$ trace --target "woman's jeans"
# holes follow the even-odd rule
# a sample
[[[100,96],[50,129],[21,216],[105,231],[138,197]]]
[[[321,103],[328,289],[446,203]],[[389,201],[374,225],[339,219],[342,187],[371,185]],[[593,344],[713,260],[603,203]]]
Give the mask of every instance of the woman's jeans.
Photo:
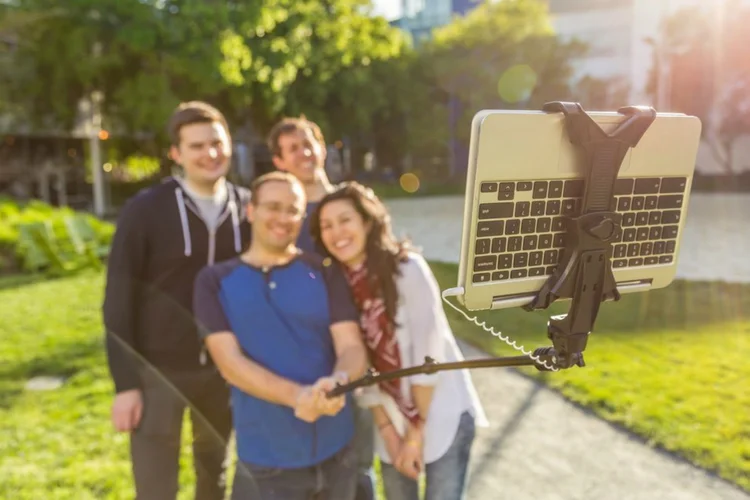
[[[425,466],[426,482],[425,500],[460,500],[464,498],[466,478],[471,448],[475,435],[475,426],[474,417],[468,412],[464,412],[461,417],[454,441],[444,455],[436,461]],[[391,465],[381,462],[381,470],[386,500],[419,500],[418,482],[403,475]]]

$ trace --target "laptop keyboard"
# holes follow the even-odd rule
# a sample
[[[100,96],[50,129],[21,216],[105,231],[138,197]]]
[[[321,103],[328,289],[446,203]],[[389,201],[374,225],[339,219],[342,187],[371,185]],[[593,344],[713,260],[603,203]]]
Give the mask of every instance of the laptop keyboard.
[[[493,201],[480,203],[479,210],[472,281],[480,283],[551,275],[555,271],[566,238],[563,216],[580,214],[585,180],[579,179],[568,180],[483,182],[480,187],[483,202],[492,192]],[[673,263],[687,181],[686,177],[655,177],[651,178],[619,178],[616,182],[612,208],[623,215],[622,228],[613,244],[612,269],[657,265],[664,265]]]

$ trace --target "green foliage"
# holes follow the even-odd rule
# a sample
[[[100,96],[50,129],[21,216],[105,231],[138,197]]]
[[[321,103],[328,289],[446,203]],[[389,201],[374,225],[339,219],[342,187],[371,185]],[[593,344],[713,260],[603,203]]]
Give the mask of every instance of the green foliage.
[[[0,198],[0,273],[24,271],[38,271],[63,272],[98,263],[93,260],[106,256],[106,250],[110,244],[114,233],[114,226],[110,223],[102,221],[88,214],[78,213],[68,208],[56,208],[39,201],[34,201],[21,205],[7,198]]]
[[[446,26],[435,30],[433,39],[424,47],[425,55],[434,72],[436,84],[445,91],[457,97],[464,106],[464,114],[456,130],[463,141],[468,141],[471,117],[480,109],[493,108],[524,108],[539,109],[544,102],[563,98],[571,93],[568,84],[572,74],[571,59],[584,53],[584,46],[576,42],[562,42],[554,35],[545,4],[536,0],[509,0],[501,2],[487,2]]]
[[[234,129],[248,125],[262,135],[282,116],[303,114],[319,122],[330,141],[348,137],[353,144],[355,157],[374,146],[381,165],[397,166],[409,152],[419,162],[445,158],[448,153],[450,96],[462,103],[463,116],[453,126],[460,139],[468,140],[470,117],[478,110],[491,107],[537,107],[545,101],[569,96],[570,59],[584,50],[576,43],[560,43],[553,33],[544,3],[538,0],[510,0],[482,3],[465,17],[435,31],[434,39],[414,49],[405,35],[382,18],[371,16],[369,0],[259,0],[254,2],[190,0],[143,0],[128,2],[117,0],[17,0],[0,21],[0,30],[17,34],[20,43],[8,62],[13,71],[3,73],[8,100],[26,123],[70,130],[79,114],[78,103],[96,90],[102,91],[105,126],[115,137],[136,133],[164,146],[164,123],[178,101],[204,99],[222,108]]]

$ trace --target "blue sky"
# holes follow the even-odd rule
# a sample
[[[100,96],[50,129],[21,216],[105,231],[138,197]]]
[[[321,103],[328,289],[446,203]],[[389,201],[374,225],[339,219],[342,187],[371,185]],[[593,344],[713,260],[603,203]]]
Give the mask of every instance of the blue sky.
[[[388,19],[391,20],[399,17],[401,10],[401,0],[371,0],[374,6],[374,10],[376,14],[382,15]]]

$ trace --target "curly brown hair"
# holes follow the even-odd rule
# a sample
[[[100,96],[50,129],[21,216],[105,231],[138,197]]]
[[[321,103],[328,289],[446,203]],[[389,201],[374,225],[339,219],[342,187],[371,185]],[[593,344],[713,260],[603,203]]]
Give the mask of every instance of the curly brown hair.
[[[356,182],[346,182],[339,185],[336,190],[326,195],[319,203],[310,220],[310,230],[318,252],[322,255],[331,256],[321,240],[320,214],[323,208],[330,202],[341,200],[349,201],[362,218],[365,224],[369,226],[365,246],[368,281],[372,290],[383,298],[389,322],[395,327],[396,308],[398,301],[398,292],[395,279],[400,275],[399,264],[408,259],[408,251],[415,251],[408,240],[398,240],[393,234],[390,215],[381,200],[368,188]]]

